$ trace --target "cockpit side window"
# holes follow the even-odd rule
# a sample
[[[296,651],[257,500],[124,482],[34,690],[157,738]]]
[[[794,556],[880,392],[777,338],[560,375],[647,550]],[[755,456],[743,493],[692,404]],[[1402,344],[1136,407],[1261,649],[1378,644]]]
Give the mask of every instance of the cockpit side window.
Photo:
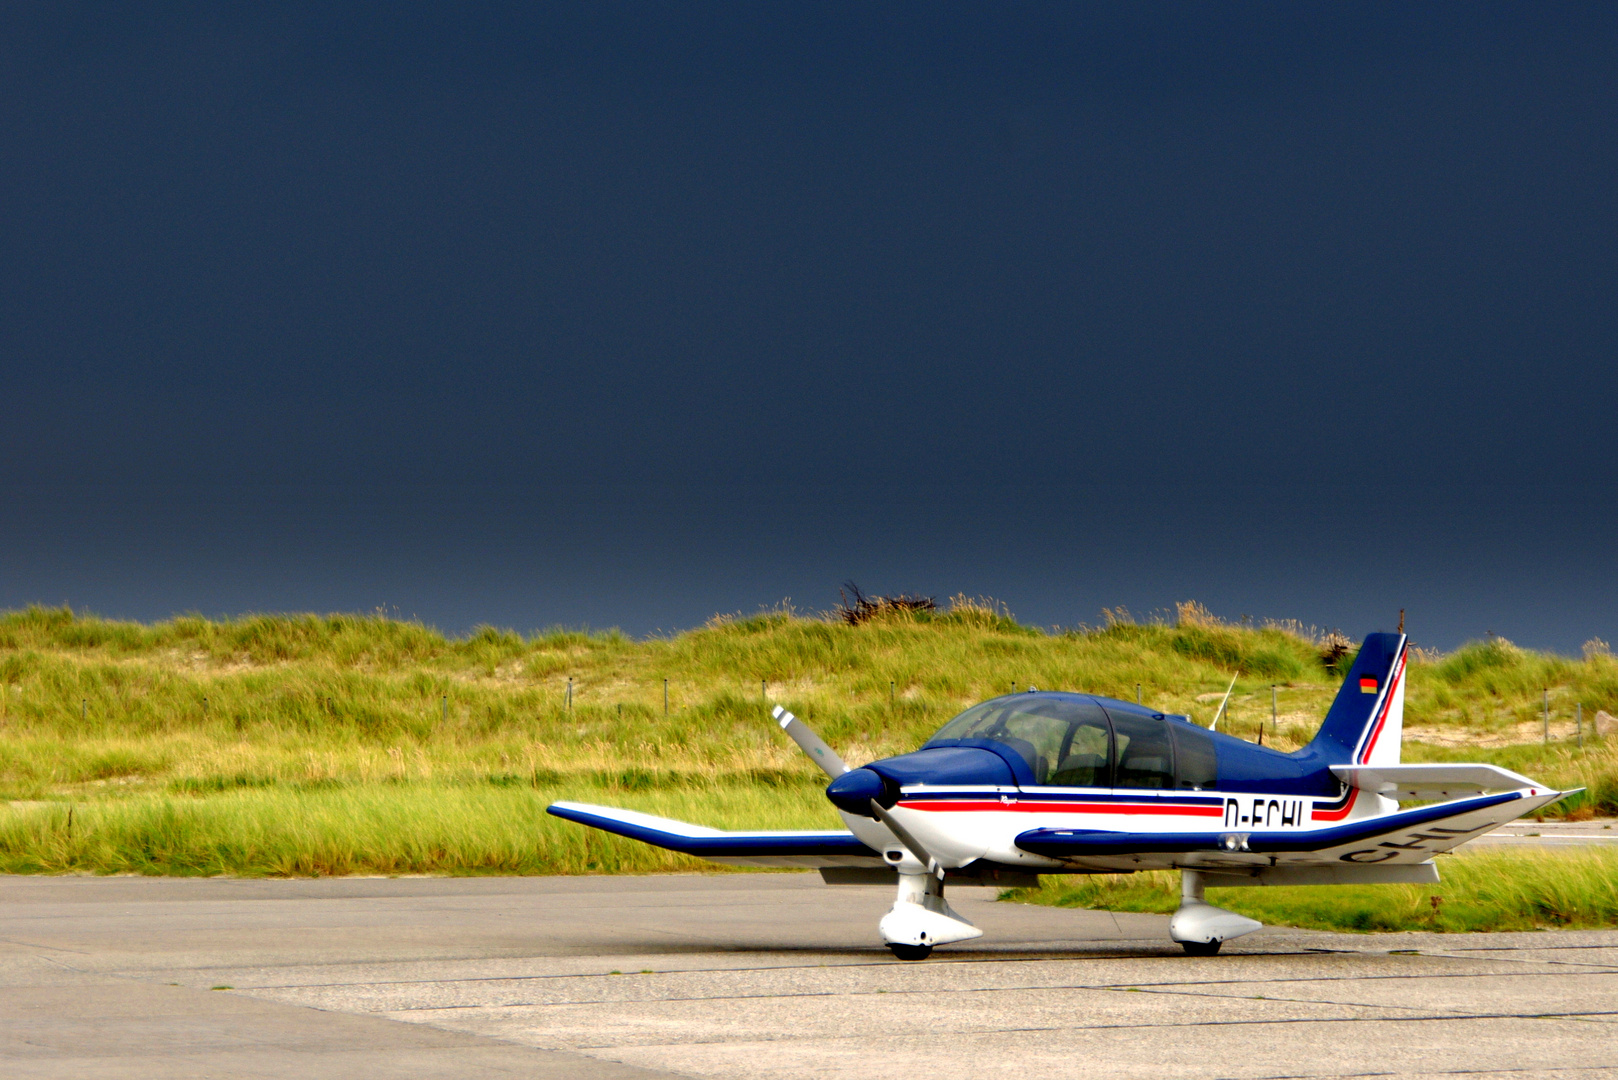
[[[1090,787],[1111,787],[1111,733],[1106,714],[1101,707],[1092,703],[1085,703],[1076,710],[1064,744],[1057,755],[1056,764],[1047,777],[1046,783],[1055,786]]]
[[[1212,738],[1200,727],[1184,723],[1176,723],[1171,725],[1176,752],[1176,772],[1177,786],[1182,789],[1209,790],[1217,788],[1217,754]]]
[[[1120,711],[1111,713],[1117,744],[1117,763],[1114,786],[1120,788],[1172,789],[1175,785],[1173,747],[1167,721]]]

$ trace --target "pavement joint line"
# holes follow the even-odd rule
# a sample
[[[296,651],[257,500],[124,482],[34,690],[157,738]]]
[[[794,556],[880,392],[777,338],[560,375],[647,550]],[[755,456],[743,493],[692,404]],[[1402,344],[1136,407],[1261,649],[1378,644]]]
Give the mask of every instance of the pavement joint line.
[[[623,979],[647,974],[664,975],[755,973],[866,969],[873,968],[909,970],[905,962],[889,959],[879,959],[871,962],[819,965],[785,964],[740,968],[672,968],[649,972],[633,972],[615,975],[609,972],[593,972],[491,976],[476,976],[460,978],[375,980],[352,982],[266,984],[242,988],[259,990],[340,988],[349,986],[436,985],[455,983],[517,982],[563,979]],[[1014,958],[1003,960],[936,961],[928,967],[958,966],[973,963],[1021,962]],[[1037,957],[1027,961],[1057,962],[1064,958]],[[235,970],[225,967],[190,969],[204,971]],[[1127,953],[1105,959],[1133,959]]]
[[[524,1001],[459,1005],[402,1006],[390,1009],[379,1010],[379,1014],[472,1010],[490,1008],[538,1008],[601,1005],[638,1005],[663,1003],[780,1000],[832,997],[845,998],[885,996],[921,996],[945,993],[982,994],[1050,991],[1054,992],[1089,991],[1117,993],[1135,991],[1170,996],[1194,996],[1238,1001],[1255,1000],[1251,995],[1217,994],[1159,988],[1090,986],[1082,984],[1059,984],[992,987],[800,991],[775,993],[729,994],[644,998],[583,999],[559,1001]],[[1421,1007],[1357,1002],[1343,1002],[1303,998],[1265,997],[1260,1000],[1299,1004],[1316,1004],[1349,1007],[1413,1009]]]
[[[1261,982],[1265,984],[1355,982],[1438,979],[1523,978],[1524,972],[1438,972],[1419,974],[1324,975],[1317,977],[1298,977],[1198,980],[1183,982],[1094,984],[1095,989],[1191,986],[1209,986],[1251,984]],[[1548,976],[1564,977],[1586,975],[1618,974],[1616,970],[1588,972],[1546,972],[1538,973]]]
[[[672,1003],[787,1000],[834,997],[917,996],[945,993],[983,994],[1004,992],[1041,991],[1103,990],[1118,993],[1130,990],[1079,986],[1020,986],[991,988],[793,992],[789,993],[718,995],[632,999],[593,999],[558,1001],[528,1001],[458,1005],[409,1006],[381,1010],[366,1014],[387,1016],[409,1013],[457,1012],[525,1008],[560,1008],[611,1005],[649,1005]],[[1341,1022],[1436,1020],[1525,1019],[1555,1019],[1578,1020],[1601,1017],[1618,1018],[1618,1010],[1568,1012],[1476,1014],[1451,1012],[1410,1016],[1392,1016],[1367,1018],[1339,1017],[1218,1021],[1222,1024]],[[1254,998],[1246,995],[1208,994],[1159,989],[1139,991],[1166,996],[1190,996],[1232,1001],[1262,1000],[1295,1005],[1320,1005],[1346,1009],[1411,1010],[1421,1006],[1279,997]],[[1205,1024],[1145,1024],[1089,1025],[1032,1029],[989,1029],[1010,1031],[1033,1030],[1084,1030],[1141,1027],[1197,1027]]]
[[[1021,963],[1079,963],[1123,960],[1187,962],[1187,957],[1180,952],[1087,954],[1062,956],[1040,955],[949,959],[938,958],[927,961],[925,969],[983,964]],[[577,978],[624,978],[629,976],[598,972],[535,974],[437,979],[368,980],[363,983],[340,982],[316,983],[266,984],[243,988],[258,989],[334,988],[355,985],[372,986],[434,984],[450,982],[493,982]],[[880,958],[873,961],[816,965],[788,964],[715,968],[668,968],[650,973],[661,975],[827,970],[874,968],[917,970],[905,962],[889,958]],[[1386,956],[1381,950],[1311,949],[1298,951],[1234,952],[1226,954],[1225,959],[1287,957],[1310,953],[1351,956]],[[396,961],[400,963],[450,963],[487,960],[486,955],[426,961]],[[324,964],[299,964],[271,965],[286,968],[344,966],[348,961],[334,961]],[[190,972],[240,970],[234,967],[220,966],[172,970]],[[1481,959],[1468,957],[1445,957],[1462,960]],[[631,975],[648,974],[634,971]]]
[[[1384,1072],[1368,1072],[1346,1073],[1332,1072],[1330,1073],[1280,1074],[1265,1077],[1235,1076],[1221,1078],[1217,1080],[1356,1080],[1363,1078],[1408,1075],[1404,1073]],[[1432,1075],[1483,1076],[1507,1076],[1528,1073],[1538,1075],[1546,1072],[1544,1068],[1536,1066],[1529,1068],[1481,1069],[1422,1069],[1423,1074]],[[1601,1066],[1569,1066],[1555,1067],[1554,1071],[1564,1073],[1584,1072],[1609,1074],[1618,1070],[1613,1067]]]
[[[1322,999],[1224,994],[1204,994],[1159,990],[1141,991],[1166,996],[1191,996],[1226,1001],[1245,1001],[1254,1000],[1271,1001],[1297,1005],[1311,1005],[1332,1006],[1340,1008],[1359,1008],[1412,1011],[1425,1007],[1392,1003],[1357,1002]],[[1458,1018],[1467,1018],[1464,1014],[1451,1012],[1443,1015]],[[1381,1019],[1393,1019],[1393,1017],[1385,1017]]]
[[[1078,952],[1062,955],[1034,952],[1024,955],[976,955],[969,957],[935,957],[927,963],[927,967],[956,967],[973,963],[1083,963],[1107,960],[1173,960],[1184,963],[1186,956],[1154,938],[1140,938],[1150,952]],[[1327,949],[1310,946],[1297,949],[1231,950],[1222,958],[1228,960],[1238,957],[1294,957],[1305,954],[1385,956],[1384,949]],[[815,955],[865,955],[874,959],[845,963],[820,963],[816,968],[907,967],[906,962],[877,954],[877,949],[859,949],[805,949]],[[800,963],[766,963],[749,968],[663,968],[659,975],[685,973],[725,972],[796,972],[807,969]],[[315,960],[311,962],[281,963],[259,963],[247,967],[268,968],[310,968],[351,967],[353,960]],[[462,963],[489,960],[485,954],[467,954],[421,960],[393,960],[389,963]],[[514,975],[476,976],[477,980],[511,978],[605,978],[608,972],[577,972],[570,975]],[[225,965],[198,968],[172,968],[178,972],[213,972],[239,969]],[[1618,949],[1613,946],[1565,946],[1571,949]],[[519,960],[548,960],[554,957],[515,957]],[[754,949],[736,949],[732,952],[758,952]],[[378,984],[410,980],[380,980]],[[628,953],[622,955],[669,955]],[[325,983],[302,983],[307,987]],[[1455,957],[1465,960],[1473,957]]]
[[[1455,952],[1487,952],[1576,950],[1607,949],[1618,950],[1618,941],[1605,944],[1579,945],[1563,945],[1499,946],[1457,947],[1446,951]]]
[[[1523,972],[1436,972],[1423,974],[1376,974],[1275,978],[1258,977],[1174,982],[1090,983],[1062,983],[973,988],[961,992],[984,992],[1008,990],[1155,990],[1170,991],[1180,987],[1198,987],[1316,983],[1356,983],[1378,981],[1415,981],[1445,979],[1520,979]],[[464,983],[519,982],[574,978],[627,980],[647,976],[665,976],[767,972],[794,972],[829,971],[878,966],[923,975],[927,969],[900,968],[895,965],[838,965],[830,968],[790,967],[751,969],[687,969],[629,972],[618,975],[550,975],[403,980],[333,983],[234,985],[237,991],[341,989],[358,986],[441,987]],[[660,998],[652,1000],[729,1000],[733,998],[856,995],[867,991],[847,990],[798,994],[722,995],[711,998]],[[1561,977],[1614,975],[1618,970],[1607,971],[1543,972],[1538,974]],[[888,993],[921,993],[940,992],[929,989],[884,990]]]
[[[1361,1078],[1396,1076],[1401,1074],[1389,1072],[1334,1073],[1290,1074],[1277,1074],[1261,1077],[1235,1076],[1216,1078],[1216,1080],[1357,1080]]]
[[[1495,946],[1436,951],[1366,950],[1309,947],[1301,952],[1329,955],[1416,955],[1470,962],[1496,960],[1509,963],[1554,965],[1597,969],[1579,974],[1618,973],[1618,964],[1515,957],[1456,955],[1471,952],[1505,952],[1618,948],[1618,944],[1599,945]],[[1141,953],[1112,953],[1057,956],[1049,955],[943,958],[930,961],[928,968],[1009,963],[1081,963],[1117,960],[1185,960],[1180,954],[1163,952]],[[901,963],[884,957],[870,961],[809,966],[789,963],[743,968],[666,968],[653,973],[662,975],[729,973],[903,967]],[[570,978],[625,978],[607,973],[579,972],[434,979],[370,980],[362,985],[436,985],[446,983],[512,982]],[[1322,976],[1326,979],[1489,977],[1510,973],[1436,973],[1428,975],[1348,976]],[[322,983],[266,984],[241,987],[254,990],[338,988],[362,983],[332,982]],[[1228,958],[1297,956],[1300,952],[1276,951],[1261,952],[1233,952]],[[111,975],[139,979],[145,976],[118,972],[97,973],[73,968],[52,957],[40,957],[79,973]],[[431,963],[477,962],[489,959],[485,956],[465,956],[446,959],[434,958]],[[333,961],[326,964],[271,965],[286,968],[343,967],[348,961]],[[7,941],[20,947],[47,949],[54,947]],[[212,971],[237,969],[217,967],[174,971]],[[82,956],[80,951],[56,949]],[[1231,979],[1220,982],[1238,982],[1251,980]]]
[[[1006,1035],[1119,1030],[1163,1030],[1180,1028],[1203,1030],[1211,1026],[1224,1027],[1291,1026],[1324,1024],[1402,1024],[1469,1021],[1530,1020],[1575,1020],[1594,1015],[1618,1015],[1618,1010],[1611,1013],[1509,1013],[1449,1014],[1418,1016],[1293,1018],[1155,1023],[1109,1024],[954,1029],[950,1035]],[[710,1045],[729,1045],[736,1041],[751,1042],[790,1042],[794,1041],[843,1042],[868,1039],[867,1035],[803,1036],[756,1037],[744,1040],[701,1039],[675,1044],[682,1047]],[[619,1050],[628,1045],[640,1049],[668,1044],[591,1044],[569,1048],[574,1052],[593,1050]],[[1472,1070],[1448,1070],[1463,1075]],[[1318,1074],[1329,1077],[1341,1074]],[[1533,1071],[1544,1072],[1544,1067]]]
[[[568,1007],[606,1005],[642,1005],[671,1003],[787,1000],[809,998],[836,998],[917,996],[944,993],[977,994],[1051,989],[1068,991],[1090,989],[1082,986],[1029,987],[1019,986],[1002,988],[924,989],[894,989],[835,991],[802,991],[796,992],[643,998],[505,1002],[494,1004],[407,1006],[381,1011],[382,1016],[393,1013],[457,1011],[484,1009]]]
[[[673,997],[593,999],[558,1001],[529,1001],[457,1005],[406,1006],[381,1010],[381,1014],[415,1012],[456,1011],[489,1008],[538,1008],[620,1004],[625,1005],[689,1002],[711,1002],[835,997],[844,998],[886,996],[920,996],[946,993],[967,994],[983,994],[1017,992],[1069,991],[1125,992],[1132,988],[1061,984],[1045,986],[1027,985],[998,987],[937,988],[805,991],[745,994],[725,994]],[[1308,999],[1268,998],[1275,1001],[1358,1006],[1364,1003],[1312,1002]],[[1180,991],[1187,996],[1217,997],[1222,1000],[1251,1000],[1248,996],[1206,994],[1202,996]],[[1142,991],[1168,995],[1178,992],[1169,990]]]
[[[0,944],[12,945],[20,949],[36,949],[48,952],[63,953],[76,956],[86,956],[90,955],[87,951],[71,949],[46,944],[23,941],[7,938],[0,938]]]
[[[1257,1000],[1306,1005],[1326,1005],[1344,1008],[1364,1008],[1413,1010],[1431,1006],[1405,1005],[1386,1003],[1348,1002],[1324,999],[1245,995],[1226,993],[1199,993],[1191,991],[1164,989],[1143,989],[1138,992],[1156,994],[1162,996],[1188,996],[1225,1001],[1250,1001]]]
[[[1438,1076],[1474,1076],[1478,1077],[1530,1075],[1543,1075],[1546,1070],[1535,1067],[1520,1069],[1479,1069],[1445,1070],[1423,1069],[1423,1074]],[[1320,1074],[1288,1074],[1284,1076],[1270,1077],[1261,1080],[1357,1080],[1361,1078],[1396,1076],[1405,1074],[1386,1072],[1360,1073],[1333,1073]],[[1561,1066],[1552,1070],[1558,1073],[1587,1073],[1610,1076],[1615,1070],[1609,1067]],[[1255,1080],[1255,1078],[1230,1077],[1223,1080]]]
[[[1568,967],[1596,968],[1601,970],[1592,973],[1601,973],[1618,972],[1618,966],[1611,963],[1585,962],[1569,960],[1544,959],[1525,957],[1483,957],[1463,956],[1444,951],[1418,953],[1425,957],[1452,959],[1473,962],[1497,961],[1502,963],[1541,964]]]
[[[620,979],[646,975],[681,975],[853,970],[879,968],[922,972],[946,966],[958,967],[978,963],[1026,962],[1031,963],[1087,962],[1097,958],[1031,957],[1025,961],[1014,958],[988,960],[932,961],[922,966],[884,960],[868,963],[813,965],[769,965],[753,967],[697,968],[670,968],[614,974],[608,972],[550,973],[313,983],[263,984],[242,988],[261,989],[337,988],[356,985],[437,985],[454,983],[518,982],[563,979]],[[1423,974],[1328,975],[1263,980],[1267,982],[1439,978],[1519,977],[1521,972],[1434,972]],[[1494,959],[1485,957],[1453,957],[1438,953],[1421,953],[1408,955],[1476,962]],[[1237,983],[1255,981],[1251,979],[1232,978],[1213,980],[1190,980],[1187,984]],[[1385,953],[1330,950],[1333,955],[1381,956]],[[220,966],[200,969],[176,969],[195,972],[240,970],[235,968]],[[1559,962],[1501,958],[1501,962],[1553,964]],[[1157,959],[1125,954],[1101,959]],[[1579,972],[1572,974],[1595,974],[1618,973],[1616,965],[1611,971]],[[1281,956],[1297,954],[1230,954],[1234,956]],[[1124,984],[1093,984],[1100,989]],[[1136,984],[1129,985],[1182,985],[1178,983]],[[1171,959],[1186,960],[1177,954]],[[1591,964],[1579,966],[1603,967]]]

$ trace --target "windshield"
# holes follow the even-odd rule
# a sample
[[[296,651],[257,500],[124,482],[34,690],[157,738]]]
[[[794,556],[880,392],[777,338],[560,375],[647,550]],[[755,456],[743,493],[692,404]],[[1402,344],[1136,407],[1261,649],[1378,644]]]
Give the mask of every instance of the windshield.
[[[926,746],[946,745],[961,739],[988,739],[1013,750],[1028,763],[1037,784],[1072,786],[1109,786],[1108,769],[1110,754],[1108,722],[1102,708],[1092,701],[1018,694],[991,700],[967,710],[940,729]]]

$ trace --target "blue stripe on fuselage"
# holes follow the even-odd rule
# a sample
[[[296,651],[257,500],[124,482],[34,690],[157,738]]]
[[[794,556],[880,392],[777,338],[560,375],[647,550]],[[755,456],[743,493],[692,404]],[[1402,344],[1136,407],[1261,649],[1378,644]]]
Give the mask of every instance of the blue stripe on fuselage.
[[[1204,795],[1152,795],[1147,788],[1137,792],[1121,792],[1116,790],[1098,791],[1092,789],[1022,790],[1004,793],[1020,803],[1037,802],[1067,803],[1078,801],[1113,804],[1135,804],[1222,807],[1226,801],[1222,796]],[[1000,797],[1000,792],[939,789],[913,789],[905,789],[902,797],[905,802],[940,800],[993,800]]]

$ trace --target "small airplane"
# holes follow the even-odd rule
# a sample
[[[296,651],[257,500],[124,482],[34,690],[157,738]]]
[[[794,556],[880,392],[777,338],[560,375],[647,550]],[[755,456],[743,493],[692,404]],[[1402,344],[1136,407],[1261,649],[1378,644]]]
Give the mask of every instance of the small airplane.
[[[986,700],[949,721],[919,750],[852,769],[805,724],[777,705],[773,713],[786,733],[832,778],[826,791],[848,830],[729,832],[626,810],[562,801],[547,807],[552,815],[651,844],[730,865],[818,868],[826,884],[897,884],[897,900],[877,926],[882,941],[900,960],[923,960],[935,947],[982,936],[945,901],[945,885],[1031,886],[1041,874],[1090,874],[1179,869],[1183,898],[1169,925],[1170,938],[1194,956],[1214,955],[1223,942],[1260,929],[1263,924],[1205,902],[1206,887],[1438,882],[1434,856],[1569,795],[1492,764],[1400,764],[1408,641],[1404,634],[1373,633],[1366,638],[1319,731],[1307,747],[1285,754],[1134,703],[1077,693],[1029,691]],[[1398,799],[1424,804],[1401,810]]]

